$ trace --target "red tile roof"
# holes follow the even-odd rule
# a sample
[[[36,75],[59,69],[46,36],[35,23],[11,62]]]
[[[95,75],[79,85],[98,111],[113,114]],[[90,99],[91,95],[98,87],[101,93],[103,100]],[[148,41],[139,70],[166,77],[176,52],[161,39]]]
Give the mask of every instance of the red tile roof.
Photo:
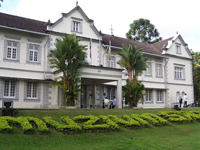
[[[103,42],[105,45],[109,45],[109,39],[111,42],[111,46],[120,47],[122,47],[122,44],[125,43],[127,45],[138,45],[139,50],[140,49],[142,48],[142,52],[150,53],[153,54],[158,55],[162,55],[162,52],[157,49],[153,44],[144,43],[132,40],[119,37],[118,37],[111,35],[103,34]]]
[[[44,22],[36,20],[25,18],[17,16],[7,14],[3,13],[0,13],[0,25],[3,26],[10,27],[18,29],[26,30],[31,31],[43,33],[45,33],[46,29],[46,22]]]

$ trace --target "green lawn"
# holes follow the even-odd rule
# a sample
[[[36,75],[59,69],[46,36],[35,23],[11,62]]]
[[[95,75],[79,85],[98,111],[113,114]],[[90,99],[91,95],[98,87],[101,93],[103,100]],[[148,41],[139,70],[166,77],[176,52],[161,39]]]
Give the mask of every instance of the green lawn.
[[[195,123],[179,124],[175,124],[169,123],[168,125],[159,127],[153,127],[130,130],[120,127],[119,132],[93,133],[82,133],[71,135],[61,133],[54,130],[50,128],[50,133],[46,135],[40,135],[35,128],[33,134],[27,135],[23,135],[21,128],[13,126],[13,132],[8,134],[0,134],[0,150],[33,150],[37,149],[48,150],[55,150],[78,149],[82,150],[93,149],[101,150],[106,149],[111,149],[116,150],[118,149],[149,150],[153,149],[182,150],[182,149],[187,150],[200,149],[200,123],[194,122]],[[19,111],[16,117],[21,116],[29,116],[36,117],[41,119],[45,116],[50,116],[56,121],[62,123],[60,119],[61,116],[68,116],[72,118],[79,115],[92,115],[96,116],[100,115],[109,115],[111,114],[119,116],[125,115],[148,113],[156,114],[157,115],[159,111],[170,111],[173,109],[154,109],[140,110],[124,109],[122,110],[19,110]],[[200,110],[200,108],[186,108],[182,111]]]

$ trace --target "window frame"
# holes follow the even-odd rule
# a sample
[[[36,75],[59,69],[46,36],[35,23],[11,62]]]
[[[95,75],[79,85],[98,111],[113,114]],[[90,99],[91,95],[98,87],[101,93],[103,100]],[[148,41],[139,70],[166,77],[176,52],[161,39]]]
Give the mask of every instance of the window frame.
[[[27,99],[38,99],[38,83],[36,82],[27,81],[26,86],[27,87],[26,94]],[[34,85],[35,83],[36,87],[35,91],[36,97],[33,96],[34,92]],[[30,88],[29,90],[28,84],[30,84]],[[30,93],[30,97],[29,95]]]
[[[31,44],[29,44],[29,56],[28,61],[31,62],[37,62],[35,63],[39,62],[38,59],[39,50],[39,45]],[[32,60],[30,60],[30,55],[32,51]],[[35,52],[36,54],[37,52],[37,56],[36,59],[38,60],[35,60]],[[30,49],[30,46],[33,46],[33,49]],[[35,49],[37,45],[38,48],[36,49]]]
[[[115,56],[111,55],[110,57],[110,61],[108,57],[107,62],[108,67],[107,65],[107,67],[111,68],[115,68]]]
[[[176,79],[183,80],[184,78],[184,68],[182,67],[175,66],[174,69],[174,79]]]
[[[15,98],[16,96],[16,81],[12,80],[4,80],[4,84],[3,97],[6,98]],[[14,90],[13,90],[12,89],[12,83],[14,83]],[[5,95],[5,90],[9,90],[7,91],[8,95]],[[13,91],[15,92],[14,93],[12,97],[11,91],[12,92]],[[8,82],[8,87],[6,87],[6,82]]]
[[[146,63],[148,67],[147,66],[145,76],[152,76],[152,63],[150,62],[146,62]]]
[[[18,42],[10,40],[7,40],[7,44],[6,55],[6,59],[13,60],[17,60],[17,51],[18,49],[17,48]],[[11,52],[10,53],[10,59],[8,56],[8,51],[9,47]],[[13,54],[14,52],[13,51],[15,50],[15,58],[13,58]],[[9,45],[9,42],[11,42],[11,45]],[[16,46],[14,46],[14,43],[16,43]]]
[[[163,75],[162,64],[159,63],[156,63],[155,67],[156,66],[156,77],[159,77],[162,78]],[[159,70],[161,70],[159,71]],[[160,72],[160,73],[159,73]]]
[[[145,102],[149,103],[153,103],[153,90],[149,89],[146,89],[145,92],[146,96],[145,94]]]
[[[164,101],[164,100],[163,97],[164,99],[163,94],[163,90],[157,90],[156,97],[156,102],[160,103]]]
[[[176,45],[176,54],[182,54],[181,51],[181,45]]]

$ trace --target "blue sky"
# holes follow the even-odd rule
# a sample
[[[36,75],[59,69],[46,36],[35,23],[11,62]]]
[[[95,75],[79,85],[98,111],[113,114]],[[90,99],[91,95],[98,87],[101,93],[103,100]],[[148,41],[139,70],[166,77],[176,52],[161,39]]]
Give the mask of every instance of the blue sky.
[[[182,35],[183,38],[188,45],[188,47],[194,51],[200,51],[200,21],[199,16],[200,12],[199,5],[199,1],[195,0],[169,0],[165,1],[157,0],[138,0],[140,1],[128,0],[119,1],[113,0],[103,0],[99,1],[93,0],[78,0],[79,5],[90,19],[94,20],[94,23],[97,29],[102,31],[104,33],[109,34],[111,33],[110,29],[112,24],[114,31],[114,36],[125,37],[126,32],[128,32],[130,23],[137,19],[141,18],[148,19],[154,24],[160,34],[160,36],[164,39],[174,36],[177,32]],[[36,0],[32,1],[28,0],[4,0],[4,3],[1,2],[0,12],[11,14],[34,19],[44,21],[48,21],[49,18],[53,22],[54,22],[61,17],[61,13],[65,12],[66,13],[73,9],[76,4],[76,0]]]

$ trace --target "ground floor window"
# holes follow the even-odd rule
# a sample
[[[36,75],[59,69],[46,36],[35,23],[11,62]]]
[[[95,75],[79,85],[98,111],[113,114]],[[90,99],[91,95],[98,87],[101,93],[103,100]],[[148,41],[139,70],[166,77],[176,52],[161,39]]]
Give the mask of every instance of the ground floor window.
[[[157,90],[157,102],[163,102],[163,91],[161,90]]]
[[[38,93],[37,88],[38,84],[37,86],[37,82],[27,82],[27,98],[37,98]]]
[[[144,101],[148,102],[152,102],[152,90],[146,90],[146,100]]]
[[[13,97],[11,98],[15,97],[16,82],[12,80],[5,80],[4,83],[4,97]]]

